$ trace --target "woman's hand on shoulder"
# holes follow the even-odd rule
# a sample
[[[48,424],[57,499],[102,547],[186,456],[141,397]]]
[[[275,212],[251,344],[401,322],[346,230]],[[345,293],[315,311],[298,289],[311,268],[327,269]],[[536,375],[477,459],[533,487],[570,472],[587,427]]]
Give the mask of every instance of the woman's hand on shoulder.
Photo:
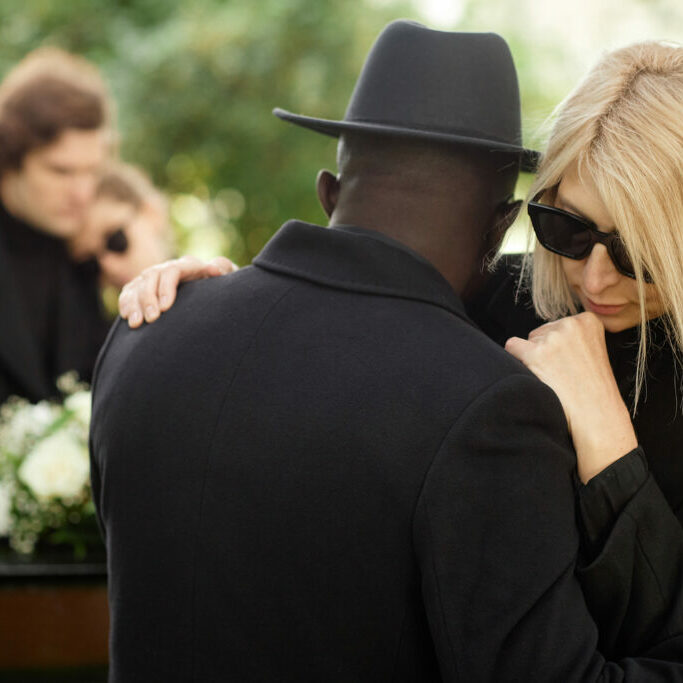
[[[179,283],[228,274],[237,270],[238,266],[225,257],[218,257],[206,262],[192,256],[185,256],[178,259],[170,260],[147,268],[124,286],[119,297],[119,313],[128,323],[131,328],[138,328],[144,321],[150,323],[158,319],[161,313],[167,311],[174,303]]]
[[[519,360],[541,380],[555,390],[564,410],[577,454],[578,473],[584,483],[637,446],[637,440],[628,410],[621,397],[610,364],[606,348],[604,327],[597,316],[589,311],[542,325],[530,333],[528,340],[512,337],[506,342],[505,349]]]

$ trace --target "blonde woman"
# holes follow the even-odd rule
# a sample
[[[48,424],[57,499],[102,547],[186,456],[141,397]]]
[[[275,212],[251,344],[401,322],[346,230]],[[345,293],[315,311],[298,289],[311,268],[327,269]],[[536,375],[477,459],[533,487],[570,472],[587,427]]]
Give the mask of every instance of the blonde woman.
[[[83,227],[69,243],[70,255],[76,262],[94,258],[98,261],[103,284],[119,289],[147,267],[166,260],[171,256],[169,219],[166,199],[161,191],[156,188],[146,174],[136,167],[117,160],[111,160],[104,166],[94,192],[94,196],[86,213]]]
[[[577,453],[579,522],[583,533],[584,557],[579,570],[587,600],[600,629],[602,654],[615,658],[647,644],[649,633],[665,624],[679,630],[683,619],[683,424],[680,355],[683,348],[683,47],[647,42],[608,53],[557,110],[555,124],[527,205],[539,243],[522,266],[520,257],[502,258],[486,289],[470,305],[470,313],[483,329],[555,390],[563,404]],[[229,272],[233,267],[226,259],[204,266],[185,259],[150,271],[123,291],[120,310],[132,326],[151,321],[172,305],[178,281]],[[614,461],[592,445],[606,424],[619,426],[623,456]]]
[[[681,610],[680,593],[683,582],[683,430],[680,356],[683,344],[683,47],[645,42],[607,54],[559,107],[549,142],[530,194],[529,211],[538,244],[524,265],[537,318],[514,295],[519,282],[512,267],[501,267],[472,312],[484,329],[555,390],[563,404],[577,452],[580,521],[583,527],[584,563],[579,569],[589,605],[601,630],[603,651],[617,655],[643,639],[656,623]],[[615,422],[634,450],[616,461],[592,447],[591,437]]]

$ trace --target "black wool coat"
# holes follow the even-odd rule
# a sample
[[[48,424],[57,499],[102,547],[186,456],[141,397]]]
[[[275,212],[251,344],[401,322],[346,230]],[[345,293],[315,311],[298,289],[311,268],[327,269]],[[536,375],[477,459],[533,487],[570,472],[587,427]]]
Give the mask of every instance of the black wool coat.
[[[450,286],[428,262],[394,241],[358,227],[320,227],[292,221],[284,226],[250,266],[232,275],[185,285],[173,310],[155,324],[133,332],[119,321],[106,343],[96,370],[91,438],[93,489],[109,555],[112,681],[521,681],[668,680],[682,673],[683,636],[667,623],[634,658],[608,664],[597,650],[598,635],[574,572],[579,545],[574,513],[574,459],[557,396],[474,326]]]
[[[11,395],[23,396],[33,402],[57,396],[56,379],[65,372],[75,370],[83,381],[90,381],[96,358],[110,326],[100,304],[98,289],[98,273],[92,264],[77,265],[71,261],[63,241],[40,231],[11,215],[0,204],[0,404]]]

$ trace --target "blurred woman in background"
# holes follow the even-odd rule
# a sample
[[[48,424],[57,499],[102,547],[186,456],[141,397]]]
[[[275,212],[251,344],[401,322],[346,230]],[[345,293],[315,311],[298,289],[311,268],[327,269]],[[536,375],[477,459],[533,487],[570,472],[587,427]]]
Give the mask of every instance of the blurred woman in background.
[[[118,161],[111,161],[105,166],[95,189],[94,196],[86,214],[83,228],[70,243],[71,257],[77,261],[96,258],[102,273],[102,284],[119,289],[146,268],[169,258],[172,251],[167,201],[163,193],[154,186],[148,176],[137,167]]]

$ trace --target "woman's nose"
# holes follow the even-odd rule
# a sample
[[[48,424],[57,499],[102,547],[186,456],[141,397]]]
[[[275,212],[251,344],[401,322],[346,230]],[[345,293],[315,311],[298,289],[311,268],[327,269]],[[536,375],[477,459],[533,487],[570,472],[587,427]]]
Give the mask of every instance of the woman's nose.
[[[587,293],[598,294],[608,287],[617,283],[622,276],[616,269],[612,260],[604,244],[596,244],[587,258],[585,259],[582,276],[584,291]]]

